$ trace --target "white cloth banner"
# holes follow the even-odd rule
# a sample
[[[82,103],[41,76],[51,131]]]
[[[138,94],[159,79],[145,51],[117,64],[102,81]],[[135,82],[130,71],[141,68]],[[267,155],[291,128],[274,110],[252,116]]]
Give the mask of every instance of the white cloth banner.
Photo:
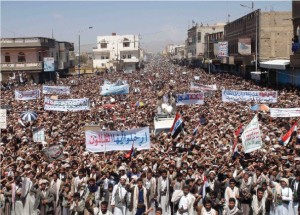
[[[101,91],[100,93],[102,96],[115,95],[128,94],[129,92],[129,85],[127,84],[123,85],[119,85],[119,86],[112,84],[114,85],[104,85],[101,87]]]
[[[300,108],[270,108],[270,116],[275,118],[278,117],[300,117]]]
[[[34,142],[44,142],[45,140],[45,135],[44,128],[38,129],[39,128],[34,128],[33,131],[33,138]]]
[[[125,131],[91,131],[89,130],[85,131],[86,145],[86,150],[92,152],[118,151],[131,150],[133,143],[135,148],[137,148],[137,150],[141,150],[150,149],[150,140],[149,127],[145,127],[143,128],[133,129]]]
[[[70,94],[70,86],[47,86],[43,85],[43,94],[53,94],[68,95]]]
[[[7,110],[5,109],[0,109],[0,129],[6,129],[7,125]]]
[[[22,91],[15,90],[15,99],[18,100],[32,100],[39,99],[40,97],[40,90],[36,89],[38,90]]]
[[[191,82],[190,90],[191,88],[191,90],[204,91],[215,91],[217,90],[217,86],[215,84],[213,85],[204,85]]]
[[[194,93],[180,94],[177,95],[176,106],[182,105],[199,104],[204,104],[204,93],[202,92],[198,93]]]
[[[261,133],[257,116],[255,116],[247,126],[242,134],[242,141],[245,153],[249,153],[256,150],[261,148],[262,146],[262,142]]]
[[[89,100],[88,98],[74,99],[50,99],[52,98],[45,97],[44,102],[44,108],[45,110],[54,111],[74,111],[89,110],[90,108]]]
[[[263,103],[276,103],[277,101],[277,91],[246,91],[228,90],[222,90],[222,101],[225,102],[242,102],[253,101]]]

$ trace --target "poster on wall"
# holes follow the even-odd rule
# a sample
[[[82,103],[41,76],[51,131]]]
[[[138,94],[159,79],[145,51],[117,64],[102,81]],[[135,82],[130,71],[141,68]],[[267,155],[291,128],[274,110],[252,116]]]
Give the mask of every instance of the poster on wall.
[[[228,56],[228,42],[226,41],[222,42],[218,42],[218,57],[224,57]]]
[[[53,72],[55,71],[54,58],[52,57],[45,57],[44,60],[44,72]]]
[[[239,38],[238,43],[238,53],[242,55],[251,55],[251,38]]]

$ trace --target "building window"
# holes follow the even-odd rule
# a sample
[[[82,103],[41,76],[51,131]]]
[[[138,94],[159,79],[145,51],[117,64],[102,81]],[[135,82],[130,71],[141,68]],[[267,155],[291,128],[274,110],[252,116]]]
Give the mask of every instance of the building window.
[[[109,59],[109,56],[106,56],[106,59]]]
[[[25,54],[23,52],[19,52],[18,55],[18,62],[25,62],[26,61]]]
[[[131,59],[131,55],[128,55],[128,59]]]
[[[101,59],[105,59],[105,57],[103,56],[101,56]]]
[[[101,48],[107,48],[107,43],[101,43]]]
[[[106,65],[103,63],[100,65],[103,67]]]
[[[10,62],[10,55],[7,51],[7,53],[5,53],[5,62]]]
[[[198,32],[197,37],[198,42],[201,42],[201,32]]]
[[[128,39],[126,38],[124,38],[123,45],[123,47],[130,47],[130,43]]]

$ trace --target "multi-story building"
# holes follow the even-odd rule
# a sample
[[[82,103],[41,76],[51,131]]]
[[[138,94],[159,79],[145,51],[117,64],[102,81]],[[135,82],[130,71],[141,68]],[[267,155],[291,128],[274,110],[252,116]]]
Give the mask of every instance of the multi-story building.
[[[207,40],[205,40],[205,38],[206,34],[210,34],[218,32],[223,32],[225,24],[221,23],[217,23],[219,24],[211,25],[202,25],[204,24],[199,25],[197,24],[188,30],[188,37],[186,41],[187,56],[186,57],[190,59],[200,59],[204,57],[205,53],[205,48],[207,44]]]
[[[57,76],[50,74],[53,72],[44,72],[44,58],[54,58],[54,72],[59,72],[60,74],[69,72],[69,68],[70,69],[74,68],[74,63],[69,57],[70,52],[74,51],[74,47],[73,43],[56,41],[55,39],[40,37],[28,37],[24,38],[1,38],[1,74],[2,80],[7,80],[9,76],[14,73],[21,72],[27,74],[34,82],[38,83],[50,78],[53,79]]]
[[[97,48],[93,50],[94,54],[93,67],[94,69],[103,70],[108,69],[129,71],[133,71],[137,69],[139,65],[140,61],[140,49],[139,36],[135,35],[117,35],[113,32],[111,36],[97,36]]]
[[[291,47],[292,27],[290,19],[291,17],[291,12],[262,12],[258,9],[227,24],[224,30],[224,41],[228,41],[229,56],[222,58],[223,69],[249,78],[251,71],[255,71],[255,62],[257,61],[258,67],[260,62],[276,59],[288,59],[291,53]],[[257,44],[257,60],[256,58],[256,43]]]

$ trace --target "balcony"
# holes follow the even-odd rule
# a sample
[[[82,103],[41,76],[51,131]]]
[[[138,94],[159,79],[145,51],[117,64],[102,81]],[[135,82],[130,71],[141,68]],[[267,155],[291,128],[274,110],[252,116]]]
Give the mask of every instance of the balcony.
[[[33,62],[29,63],[1,63],[1,71],[10,71],[27,70],[42,70],[43,68],[43,62]]]

